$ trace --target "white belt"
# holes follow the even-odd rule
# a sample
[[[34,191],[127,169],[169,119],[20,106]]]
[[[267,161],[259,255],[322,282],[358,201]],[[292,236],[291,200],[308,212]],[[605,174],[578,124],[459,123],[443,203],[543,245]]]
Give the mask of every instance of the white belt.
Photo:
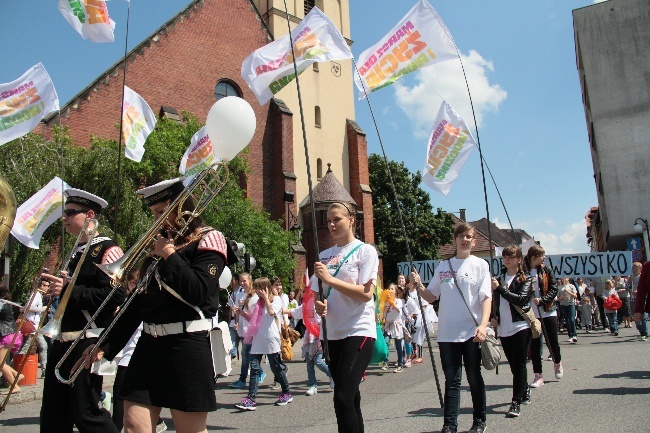
[[[163,324],[153,324],[143,323],[143,331],[148,334],[154,337],[157,337],[169,335],[180,334],[185,332],[189,333],[205,331],[211,330],[213,327],[211,319],[202,319],[198,320]]]
[[[81,335],[82,331],[72,331],[68,332],[62,332],[59,338],[60,341],[67,342],[75,340]],[[97,338],[105,328],[94,328],[86,330],[84,338]]]

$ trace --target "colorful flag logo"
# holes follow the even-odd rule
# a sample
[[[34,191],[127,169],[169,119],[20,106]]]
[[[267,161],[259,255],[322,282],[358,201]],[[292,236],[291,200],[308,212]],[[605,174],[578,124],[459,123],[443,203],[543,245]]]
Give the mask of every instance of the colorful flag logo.
[[[108,9],[105,1],[101,0],[59,0],[58,7],[61,13],[68,23],[81,35],[83,39],[89,39],[94,42],[98,43],[114,41],[114,34],[115,22],[109,16]]]
[[[143,98],[129,87],[125,86],[123,106],[122,131],[122,138],[125,144],[125,156],[133,161],[140,162],[144,154],[145,150],[144,145],[148,136],[153,130],[156,124],[156,118],[152,110]]]
[[[208,134],[205,126],[194,134],[191,140],[191,144],[185,152],[181,160],[179,168],[179,173],[188,176],[192,176],[211,166],[220,159],[216,153]]]

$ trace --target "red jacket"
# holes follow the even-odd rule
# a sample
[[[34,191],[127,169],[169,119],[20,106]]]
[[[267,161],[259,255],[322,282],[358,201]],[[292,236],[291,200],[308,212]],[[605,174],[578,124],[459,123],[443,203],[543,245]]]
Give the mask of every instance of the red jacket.
[[[650,283],[650,260],[643,265],[638,284],[635,304],[634,313],[642,313],[646,312],[650,313],[650,299],[649,295]]]

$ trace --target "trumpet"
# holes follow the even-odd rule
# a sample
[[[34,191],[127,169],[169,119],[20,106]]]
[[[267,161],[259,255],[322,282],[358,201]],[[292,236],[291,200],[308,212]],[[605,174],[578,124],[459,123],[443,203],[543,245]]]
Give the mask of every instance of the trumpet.
[[[134,265],[151,252],[156,238],[174,210],[177,211],[176,225],[179,227],[174,237],[174,241],[185,235],[191,221],[200,216],[225,185],[228,178],[228,168],[224,162],[220,161],[198,173],[195,177],[167,208],[151,227],[121,258],[109,264],[97,266],[117,283],[115,289],[120,286],[127,287],[127,273]],[[144,275],[140,278],[136,287],[121,306],[110,323],[101,334],[96,342],[95,347],[99,346],[106,340],[107,336],[121,316],[138,294],[144,292],[150,279],[154,274],[160,261],[160,257],[153,257],[153,261],[148,267]],[[81,339],[90,325],[103,309],[106,302],[105,300],[96,311],[93,317],[77,339],[73,342],[68,350],[61,359],[59,364],[63,363]],[[84,368],[85,361],[66,379],[60,376],[58,364],[55,373],[61,383],[73,385],[75,380]],[[184,203],[190,198],[194,199],[197,194],[195,208],[191,211],[182,210]]]

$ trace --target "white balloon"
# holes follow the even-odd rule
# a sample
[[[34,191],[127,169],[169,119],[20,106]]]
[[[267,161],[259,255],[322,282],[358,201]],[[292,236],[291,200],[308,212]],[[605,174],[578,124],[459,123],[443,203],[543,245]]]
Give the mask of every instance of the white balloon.
[[[256,119],[255,114],[251,106],[244,99],[234,96],[229,96],[218,100],[211,108],[207,116],[206,123],[206,129],[216,152],[223,160],[228,161],[232,159],[249,144],[254,134],[256,127]]]
[[[222,288],[227,288],[231,282],[232,278],[232,274],[230,269],[226,266],[223,270],[220,277],[219,278],[219,287]]]

